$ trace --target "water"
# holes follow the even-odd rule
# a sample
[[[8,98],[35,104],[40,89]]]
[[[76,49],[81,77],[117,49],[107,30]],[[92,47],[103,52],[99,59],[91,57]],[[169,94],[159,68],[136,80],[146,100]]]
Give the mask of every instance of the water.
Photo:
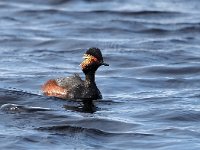
[[[150,149],[166,150],[170,149],[195,150],[200,148],[200,76],[200,0],[139,0],[128,0],[124,1],[116,0],[103,1],[95,0],[48,0],[44,1],[36,0],[0,0],[0,7],[0,107],[0,149],[14,149],[26,150],[45,149],[49,148],[62,150],[67,149]],[[99,47],[110,66],[98,68],[96,79],[97,84],[103,95],[103,100],[94,101],[94,104],[77,101],[67,101],[43,96],[40,90],[43,83],[48,79],[80,73],[84,77],[79,67],[83,53],[90,47]]]

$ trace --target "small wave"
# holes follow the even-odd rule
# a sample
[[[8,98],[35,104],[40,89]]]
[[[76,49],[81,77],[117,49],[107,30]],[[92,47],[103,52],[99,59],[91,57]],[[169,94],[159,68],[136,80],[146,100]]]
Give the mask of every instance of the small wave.
[[[200,70],[199,66],[194,66],[178,67],[169,67],[163,66],[161,67],[154,67],[149,70],[151,72],[162,74],[172,74],[176,75],[187,74],[195,74],[200,72]]]
[[[1,111],[9,113],[15,113],[24,112],[28,112],[43,111],[50,111],[50,110],[49,108],[35,107],[25,106],[14,104],[3,104],[0,108]]]
[[[200,25],[190,25],[192,26],[181,27],[174,30],[175,29],[168,29],[154,28],[141,30],[140,32],[145,33],[174,33],[172,32],[177,33],[177,32],[180,33],[178,32],[182,33],[185,32],[183,33],[189,32],[189,33],[193,32],[198,33],[200,32]]]
[[[148,33],[161,34],[165,34],[170,32],[170,30],[157,28],[149,28],[151,29],[146,29],[137,31],[137,32],[142,33]]]
[[[199,33],[200,31],[200,24],[198,25],[190,26],[179,29],[178,31],[183,32],[190,32],[188,33],[192,32]]]
[[[8,16],[10,17],[5,16],[7,17],[0,17],[0,20],[3,21],[8,21],[15,22],[19,22],[19,20],[13,17]]]
[[[40,15],[40,16],[45,14],[46,15],[50,15],[57,14],[66,15],[66,14],[71,12],[67,12],[63,10],[55,9],[44,9],[40,10],[22,10],[18,12],[17,11],[17,15],[21,16],[25,15],[26,16],[32,16],[33,18],[33,15]]]
[[[177,111],[173,112],[173,114],[169,114],[167,118],[167,116],[164,118],[171,121],[175,121],[190,122],[199,122],[200,118],[200,113],[198,112],[193,111],[181,112],[175,112]]]
[[[188,136],[195,137],[199,138],[200,137],[200,133],[196,130],[194,130],[189,128],[181,127],[166,127],[168,128],[160,129],[159,133],[160,132],[166,134],[166,133],[169,134],[176,134],[176,136],[180,135],[182,139],[185,135],[186,137]]]
[[[53,0],[49,0],[48,2],[47,0],[48,4],[55,5],[60,5],[65,4],[69,2],[72,2],[74,0],[55,0],[57,1]]]
[[[153,134],[143,133],[137,133],[127,132],[129,133],[123,132],[125,133],[121,132],[122,133],[118,132],[119,133],[112,132],[108,132],[101,130],[93,128],[86,128],[77,126],[65,125],[61,126],[63,125],[59,126],[43,127],[36,128],[36,130],[52,132],[59,134],[77,133],[83,133],[88,134],[92,136],[92,135],[105,137],[126,135],[127,136],[134,136],[141,137],[154,136]]]
[[[142,16],[146,17],[150,16],[161,17],[168,17],[172,16],[174,17],[180,15],[180,16],[185,14],[180,12],[166,11],[132,11],[124,11],[106,10],[67,10],[67,11],[63,9],[56,9],[50,8],[52,9],[45,9],[39,10],[41,9],[35,10],[23,10],[18,12],[18,15],[26,15],[41,14],[45,14],[50,15],[55,14],[70,15],[74,16],[75,15],[91,14],[90,15],[96,14],[94,15],[103,14],[109,15],[128,16],[138,16],[138,17]]]
[[[138,15],[148,15],[146,16],[153,15],[160,15],[158,16],[163,15],[180,15],[184,13],[173,11],[150,11],[146,10],[138,11],[120,11],[104,10],[94,10],[96,11],[92,11],[90,12],[101,13],[115,14],[126,15],[133,15],[137,16]]]

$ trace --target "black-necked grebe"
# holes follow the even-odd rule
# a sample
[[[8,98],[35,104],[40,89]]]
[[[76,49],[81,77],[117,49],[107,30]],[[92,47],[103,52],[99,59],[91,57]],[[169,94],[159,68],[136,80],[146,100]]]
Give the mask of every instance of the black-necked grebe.
[[[108,64],[104,63],[101,51],[97,48],[89,48],[86,52],[83,57],[84,59],[82,63],[80,64],[81,68],[85,75],[85,80],[82,80],[79,75],[75,74],[74,76],[69,77],[65,77],[54,79],[49,80],[43,85],[42,90],[45,95],[57,97],[65,99],[90,99],[94,100],[98,99],[102,99],[102,97],[101,93],[97,87],[95,81],[95,73],[98,68],[102,65],[106,66],[110,66]]]

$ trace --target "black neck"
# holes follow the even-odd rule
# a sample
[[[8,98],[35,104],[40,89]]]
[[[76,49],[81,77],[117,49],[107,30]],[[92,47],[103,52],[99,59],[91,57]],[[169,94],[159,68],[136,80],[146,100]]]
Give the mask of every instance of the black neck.
[[[90,72],[86,74],[85,75],[85,80],[90,84],[95,84],[95,72]]]

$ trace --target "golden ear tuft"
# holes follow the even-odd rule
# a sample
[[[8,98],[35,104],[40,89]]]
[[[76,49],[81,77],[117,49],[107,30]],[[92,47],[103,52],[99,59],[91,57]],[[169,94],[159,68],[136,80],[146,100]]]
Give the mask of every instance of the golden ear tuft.
[[[84,54],[83,58],[86,59],[80,64],[82,68],[83,69],[90,64],[94,62],[100,63],[99,62],[97,58],[93,56],[88,54]]]

